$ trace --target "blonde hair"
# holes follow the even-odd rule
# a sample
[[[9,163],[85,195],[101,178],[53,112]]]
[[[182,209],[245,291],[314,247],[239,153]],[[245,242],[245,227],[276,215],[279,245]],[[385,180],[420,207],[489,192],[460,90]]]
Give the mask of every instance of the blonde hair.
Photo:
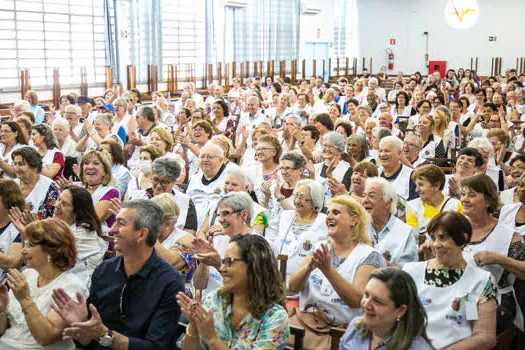
[[[221,147],[223,150],[226,158],[229,159],[235,151],[235,150],[232,143],[230,139],[225,136],[221,134],[222,135],[216,135],[211,138],[211,142]]]
[[[170,134],[165,128],[161,127],[155,127],[151,132],[151,133],[155,133],[167,144],[167,148],[166,151],[169,152],[172,148],[174,146],[174,142],[173,138]]]
[[[360,243],[370,244],[368,233],[369,216],[363,207],[349,196],[347,195],[341,195],[333,198],[329,203],[330,204],[334,203],[339,204],[345,207],[345,210],[349,215],[358,217],[358,222],[352,229],[350,234],[353,241]]]
[[[111,159],[112,159],[110,155],[107,151],[103,150],[91,150],[86,152],[85,152],[81,159],[80,166],[80,171],[79,178],[84,185],[86,184],[83,173],[83,168],[87,160],[91,158],[96,157],[102,164],[104,168],[106,174],[104,176],[102,180],[102,184],[105,185],[112,183],[111,163]]]
[[[435,111],[435,115],[432,117],[435,119],[439,118],[440,122],[439,127],[434,126],[434,131],[441,137],[443,137],[449,123],[447,116],[444,111],[438,109],[438,110]]]
[[[180,210],[175,198],[172,194],[163,193],[153,197],[151,200],[160,206],[164,213],[162,223],[172,222],[177,220],[180,213]]]

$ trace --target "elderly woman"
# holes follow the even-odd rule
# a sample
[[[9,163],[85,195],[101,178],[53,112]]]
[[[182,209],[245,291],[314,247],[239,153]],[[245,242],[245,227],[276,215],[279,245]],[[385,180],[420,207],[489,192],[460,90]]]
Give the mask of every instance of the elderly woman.
[[[46,348],[69,349],[76,349],[72,340],[63,339],[62,333],[64,328],[64,323],[61,318],[52,308],[52,291],[60,287],[72,298],[76,300],[77,295],[84,297],[89,293],[83,283],[68,270],[76,263],[77,251],[73,234],[66,223],[57,219],[47,219],[29,224],[25,231],[23,254],[28,268],[21,273],[14,269],[9,272],[7,282],[10,292],[3,284],[0,288],[0,348],[7,349],[42,349]]]
[[[442,193],[445,183],[445,176],[440,167],[430,164],[418,168],[410,175],[416,186],[416,191],[420,197],[407,202],[407,216],[406,223],[411,226],[418,229],[420,232],[424,232],[429,221],[440,212],[445,211],[453,211],[462,212],[462,207],[460,201],[455,198],[446,196]]]
[[[466,147],[460,150],[456,163],[455,170],[454,174],[446,175],[445,194],[459,198],[460,190],[460,184],[463,179],[475,175],[476,171],[483,163],[482,157],[480,153],[475,148]]]
[[[351,155],[351,160],[355,163],[351,165],[357,164],[358,162],[367,161],[369,160],[369,148],[368,143],[365,136],[358,134],[350,135],[347,141],[347,152]]]
[[[215,346],[219,348],[243,348],[247,346],[256,349],[283,349],[289,336],[288,318],[284,304],[284,289],[277,266],[277,262],[268,243],[261,236],[239,234],[232,237],[224,252],[224,257],[221,261],[220,268],[221,274],[225,277],[223,287],[210,294],[202,303],[199,297],[196,302],[192,300],[182,293],[177,294],[177,301],[185,317],[190,320],[184,339],[181,345],[183,349],[201,349]]]
[[[138,169],[132,170],[132,178],[129,182],[127,196],[131,198],[138,195],[137,191],[138,192],[148,189],[151,185],[152,165],[153,161],[157,159],[160,155],[155,147],[151,145],[147,145],[139,147],[139,160],[137,168]]]
[[[339,350],[366,349],[378,349],[385,346],[389,349],[409,350],[410,349],[429,350],[433,349],[426,334],[427,322],[427,315],[424,308],[419,299],[415,282],[408,273],[393,267],[385,267],[372,272],[361,301],[361,307],[364,317],[353,319],[339,343]]]
[[[289,286],[293,292],[300,292],[300,310],[294,309],[294,313],[308,313],[308,307],[315,304],[318,312],[323,312],[324,318],[330,320],[330,324],[347,324],[357,316],[361,315],[360,303],[371,272],[375,269],[386,265],[382,256],[369,245],[367,227],[369,219],[363,207],[347,196],[337,196],[329,202],[326,221],[329,240],[316,246],[312,255],[307,256],[295,273],[290,276]],[[311,344],[308,337],[312,335],[308,329],[304,344]]]
[[[161,193],[152,198],[152,201],[156,203],[160,206],[164,213],[163,219],[161,224],[158,238],[155,244],[155,249],[156,253],[179,271],[184,277],[187,295],[191,295],[191,281],[197,265],[197,261],[193,258],[193,248],[192,241],[194,237],[193,235],[176,227],[176,224],[180,213],[176,198],[172,195],[167,193]]]
[[[37,215],[40,219],[49,218],[54,215],[55,203],[59,196],[59,189],[57,184],[49,178],[41,174],[43,167],[41,155],[33,148],[27,146],[17,149],[11,154],[17,179],[15,180],[20,187],[22,194],[25,198],[26,206],[33,214]]]
[[[233,119],[230,118],[229,113],[229,108],[226,102],[222,99],[215,99],[212,109],[213,114],[214,118],[212,119],[211,124],[216,134],[222,134],[229,138],[233,137],[234,124]]]
[[[202,289],[206,296],[223,284],[223,278],[220,273],[220,259],[224,257],[224,251],[231,238],[236,234],[254,234],[259,235],[259,232],[254,232],[250,225],[253,214],[253,209],[252,200],[248,193],[244,192],[230,192],[220,199],[217,205],[216,214],[219,223],[222,227],[221,232],[208,232],[206,236],[211,239],[212,245],[206,246],[207,241],[200,238],[196,238],[193,243],[197,253],[196,258],[201,263],[198,267],[194,279],[194,285],[195,289]],[[271,249],[275,252],[273,245]],[[203,245],[206,249],[202,249]]]
[[[113,182],[111,170],[111,156],[105,151],[92,150],[84,153],[80,163],[80,169],[79,178],[83,186],[91,195],[97,216],[102,221],[102,230],[105,236],[109,232],[109,228],[115,223],[115,217],[110,209],[111,201],[116,198],[119,198],[119,191],[109,184]]]
[[[27,140],[19,125],[15,122],[6,121],[1,124],[0,135],[0,172],[4,174],[4,176],[11,178],[15,178],[15,171],[13,162],[11,156],[13,151],[27,144]]]
[[[507,187],[512,188],[516,187],[519,183],[521,177],[525,172],[525,154],[519,154],[511,158],[509,165],[509,174],[506,178],[506,183]],[[501,196],[502,202],[507,205],[502,192]]]
[[[202,148],[212,137],[213,133],[213,129],[208,120],[200,120],[192,124],[192,129],[188,131],[191,142],[185,137],[181,135],[178,136],[176,141],[182,145],[183,149],[182,155],[184,160],[189,164],[189,174],[194,174],[198,168],[198,157]]]
[[[65,159],[63,154],[58,148],[58,144],[52,130],[48,125],[42,124],[38,125],[34,125],[32,129],[31,140],[34,146],[42,157],[43,168],[42,171],[42,175],[46,176],[54,180],[58,179],[62,174],[65,164]]]
[[[268,135],[263,135],[258,138],[256,153],[256,158],[259,163],[257,167],[253,170],[252,181],[254,190],[260,203],[266,203],[265,197],[267,197],[267,193],[266,188],[269,188],[278,175],[279,167],[279,160],[281,155],[282,149],[280,142],[275,137]]]
[[[324,206],[324,190],[321,184],[312,180],[302,180],[297,183],[294,191],[293,198],[295,206],[294,210],[285,210],[280,213],[278,234],[275,244],[279,254],[288,255],[286,276],[295,272],[305,257],[313,254],[313,247],[319,243],[327,239],[326,215],[321,212]]]
[[[408,105],[409,99],[408,94],[404,91],[399,91],[396,95],[395,102],[392,106],[390,112],[392,116],[394,123],[398,124],[403,121],[408,122],[408,118],[416,113],[416,112],[412,105]]]
[[[136,193],[132,199],[151,198],[162,193],[167,193],[173,195],[177,202],[180,211],[177,220],[176,227],[193,234],[197,231],[197,215],[194,203],[188,196],[180,191],[176,184],[181,174],[181,167],[178,161],[170,157],[159,157],[152,164],[151,187],[140,193]]]
[[[67,120],[62,118],[58,118],[53,121],[52,129],[57,143],[58,148],[64,157],[80,157],[80,153],[76,152],[76,143],[69,134],[70,130],[69,124]]]
[[[427,261],[417,262],[405,264],[403,269],[411,275],[415,282],[419,296],[428,316],[427,334],[433,346],[440,349],[446,348],[453,344],[456,348],[471,349],[492,349],[496,343],[496,309],[495,290],[492,284],[490,274],[464,259],[462,252],[463,247],[469,244],[472,233],[472,227],[466,218],[458,212],[441,212],[431,220],[427,228],[436,257]]]
[[[505,205],[501,208],[501,211],[499,217],[501,222],[502,222],[509,227],[513,228],[514,231],[519,233],[523,237],[525,234],[525,206],[522,204],[525,203],[525,175],[522,175],[518,181],[518,185],[515,189],[519,202]]]
[[[345,150],[345,140],[338,132],[328,132],[323,139],[323,162],[315,165],[315,179],[323,185],[325,189],[325,194],[328,199],[332,197],[331,191],[329,189],[329,179],[333,177],[336,180],[345,185],[346,189],[349,190],[350,186],[352,171],[352,166],[347,162],[341,159],[342,154]]]
[[[518,234],[510,227],[505,224],[503,220],[498,222],[491,214],[497,211],[500,203],[499,194],[494,184],[488,176],[483,174],[479,174],[465,179],[461,183],[461,202],[463,206],[463,211],[472,226],[472,237],[469,243],[462,249],[466,260],[473,263],[479,261],[475,258],[479,252],[492,251],[519,261],[525,261],[525,246]],[[501,297],[501,303],[498,307],[498,331],[502,331],[508,328],[514,320],[517,327],[523,327],[523,318],[519,307],[515,301],[513,288],[515,277],[499,265],[487,265],[482,268],[492,273],[494,279],[498,285],[498,292]]]
[[[234,166],[227,170],[224,185],[224,193],[227,194],[231,192],[246,192],[251,195],[249,189],[251,183],[248,174],[243,169],[236,166]],[[268,210],[256,202],[252,200],[253,208],[253,213],[250,225],[252,229],[262,235],[265,235],[265,230],[268,226],[269,215]],[[218,214],[216,208],[211,208],[209,212],[214,214],[207,216],[210,218],[203,224],[199,230],[199,232],[208,232],[208,234],[222,233],[222,226],[217,222],[217,216]]]
[[[28,101],[30,103],[31,107],[31,112],[34,114],[35,118],[35,124],[40,124],[44,122],[45,116],[45,112],[39,105],[39,100],[38,96],[36,92],[32,90],[27,90],[24,96],[24,100]]]
[[[503,170],[496,164],[495,159],[494,148],[490,142],[490,141],[483,137],[477,137],[470,141],[467,147],[476,148],[481,155],[483,163],[477,169],[479,173],[485,174],[489,176],[497,186],[498,191],[503,191],[505,187],[505,174]]]
[[[12,268],[19,268],[22,264],[22,244],[20,234],[18,230],[12,221],[9,215],[9,211],[14,208],[23,211],[25,208],[25,201],[18,185],[12,180],[4,179],[0,179],[0,283],[5,281],[4,276],[7,271]]]
[[[350,194],[349,195],[359,203],[362,204],[364,196],[365,184],[367,178],[374,177],[378,176],[378,169],[374,164],[370,162],[363,161],[358,163],[353,167],[353,171],[351,179],[350,191],[347,191],[345,186],[341,183],[333,179],[333,178],[329,180],[329,186],[333,196]]]
[[[88,122],[83,123],[85,134],[82,138],[78,141],[76,149],[79,152],[83,152],[87,150],[96,149],[100,147],[103,141],[112,138],[116,140],[119,144],[123,145],[122,140],[117,135],[110,133],[113,125],[112,116],[111,114],[104,113],[102,114],[97,114],[94,121],[94,124],[92,125]]]
[[[172,136],[170,134],[165,128],[161,127],[156,127],[151,131],[149,139],[149,143],[155,147],[159,153],[161,157],[167,155],[172,149],[174,145],[174,141]]]

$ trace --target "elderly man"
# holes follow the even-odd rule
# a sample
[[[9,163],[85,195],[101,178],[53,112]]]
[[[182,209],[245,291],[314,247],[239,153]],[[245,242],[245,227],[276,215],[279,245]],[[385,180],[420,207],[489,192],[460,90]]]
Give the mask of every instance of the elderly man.
[[[392,135],[399,137],[397,138],[402,138],[402,134],[400,130],[393,125],[393,118],[391,114],[387,111],[386,112],[382,111],[379,115],[378,120],[378,125],[381,127],[385,127],[391,130]]]
[[[422,142],[421,138],[417,135],[413,134],[410,134],[405,137],[403,144],[403,153],[406,161],[408,161],[404,163],[410,167],[415,168],[419,166],[425,162],[425,159],[419,157],[419,153],[422,148]]]
[[[67,105],[65,108],[65,119],[68,121],[70,129],[69,134],[74,141],[77,142],[84,136],[85,132],[83,123],[80,122],[80,118],[82,117],[82,110],[79,106],[75,105]]]
[[[368,82],[368,86],[363,89],[363,95],[367,95],[371,92],[372,92],[377,96],[377,100],[382,102],[387,100],[386,99],[386,93],[384,89],[379,87],[379,84],[377,78],[370,78]]]
[[[175,198],[179,207],[180,212],[176,224],[177,228],[195,234],[197,227],[197,214],[194,203],[189,196],[180,191],[176,184],[181,174],[181,168],[179,162],[174,158],[166,155],[165,157],[157,158],[152,164],[151,187],[143,191],[136,191],[131,199],[150,199],[157,195],[164,193],[172,194]]]
[[[392,185],[387,180],[378,177],[366,178],[363,202],[363,206],[371,216],[371,222],[368,227],[368,231],[369,237],[375,249],[381,253],[389,265],[396,265],[401,267],[408,262],[414,262],[418,260],[418,255],[416,239],[417,233],[414,228],[409,226],[395,216],[397,209],[397,198],[396,193]]]
[[[220,146],[213,144],[207,144],[201,150],[199,156],[200,161],[199,170],[197,174],[191,177],[186,190],[186,194],[192,199],[196,206],[198,222],[198,228],[202,225],[211,208],[215,207],[220,198],[224,195],[223,190],[225,181],[226,167],[224,151]]]
[[[270,123],[269,119],[262,111],[260,107],[260,99],[256,96],[249,96],[247,99],[246,111],[241,114],[241,118],[238,127],[238,134],[244,127],[249,135],[250,143],[251,145],[251,134],[253,131],[259,124],[264,123],[268,124]]]
[[[332,88],[328,88],[330,89],[327,89],[323,99],[320,99],[314,104],[313,109],[313,113],[315,114],[324,113],[328,113],[330,105],[333,101],[335,104],[335,100],[337,96],[336,90]]]
[[[379,174],[380,177],[384,178],[393,185],[397,194],[403,202],[409,200],[419,197],[415,190],[415,185],[411,178],[412,169],[401,163],[401,154],[403,150],[403,142],[395,136],[388,136],[381,139],[379,146],[378,158],[380,163]]]
[[[197,108],[204,108],[204,101],[202,96],[196,92],[195,85],[191,82],[186,82],[183,86],[183,91],[188,93],[188,98],[193,99],[195,102]]]
[[[64,336],[74,339],[81,348],[98,349],[170,349],[176,347],[174,334],[179,320],[180,311],[175,298],[177,293],[184,290],[184,284],[180,273],[156,254],[153,248],[158,236],[164,212],[156,203],[146,200],[126,201],[116,217],[116,222],[111,231],[115,237],[115,250],[121,254],[116,257],[102,262],[93,273],[90,294],[86,302],[80,297],[78,303],[74,301],[61,289],[53,290],[54,309],[65,323]]]

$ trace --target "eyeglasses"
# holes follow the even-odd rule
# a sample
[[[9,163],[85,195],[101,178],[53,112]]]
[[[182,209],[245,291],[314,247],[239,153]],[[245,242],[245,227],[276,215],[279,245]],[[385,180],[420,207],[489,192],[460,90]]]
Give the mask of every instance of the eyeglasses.
[[[296,196],[294,196],[295,199],[300,201],[307,202],[312,202],[313,200],[311,198],[309,199],[304,196],[300,195]]]
[[[297,168],[287,167],[279,167],[280,172],[281,171],[285,171],[287,172],[293,170],[297,170]]]
[[[271,151],[275,150],[274,148],[266,147],[262,147],[260,148],[256,148],[255,150],[256,152]]]
[[[12,130],[0,130],[0,134],[14,133],[13,132]]]
[[[323,144],[322,147],[325,148],[330,148],[337,149],[337,147],[331,144]]]
[[[199,159],[203,160],[217,158],[221,158],[221,157],[217,155],[201,154],[200,156],[199,154]]]
[[[218,212],[217,211],[217,216],[220,218],[226,218],[230,216],[231,215],[236,214],[241,212],[242,210],[231,211],[224,210],[226,211]]]
[[[29,248],[27,249],[37,246],[41,244],[33,242],[26,240],[24,242],[24,247]]]
[[[405,142],[404,141],[404,145],[411,147],[417,147],[417,145],[415,143]]]
[[[237,261],[244,261],[244,259],[240,258],[233,258],[228,257],[221,259],[221,261],[222,265],[228,267],[226,268],[231,268],[232,264]]]
[[[161,180],[157,177],[151,177],[151,181],[153,185],[153,183],[159,184],[164,187],[170,184],[172,182],[169,180]]]

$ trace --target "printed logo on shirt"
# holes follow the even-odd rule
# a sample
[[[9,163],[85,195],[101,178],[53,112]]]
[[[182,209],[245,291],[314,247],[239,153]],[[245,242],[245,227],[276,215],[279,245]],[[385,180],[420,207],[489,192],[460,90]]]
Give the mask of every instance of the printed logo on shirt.
[[[385,250],[383,253],[383,256],[385,260],[390,261],[391,261],[392,256],[389,250]]]
[[[456,321],[454,322],[458,325],[461,325],[463,322],[463,316],[461,315],[456,316],[450,315],[446,315],[445,318],[449,320]]]
[[[306,240],[303,244],[303,250],[307,251],[307,252],[311,250],[313,246],[310,240]]]
[[[424,306],[429,306],[427,305],[431,304],[432,300],[428,298],[424,297],[420,297],[421,304]]]
[[[218,187],[216,189],[215,187],[214,193],[217,194],[221,194],[221,189],[222,188]]]
[[[460,307],[460,304],[461,298],[454,298],[453,302],[452,302],[451,306],[454,311],[459,311]]]
[[[322,278],[321,278],[315,274],[312,274],[310,278],[314,284],[315,285],[322,286]]]

